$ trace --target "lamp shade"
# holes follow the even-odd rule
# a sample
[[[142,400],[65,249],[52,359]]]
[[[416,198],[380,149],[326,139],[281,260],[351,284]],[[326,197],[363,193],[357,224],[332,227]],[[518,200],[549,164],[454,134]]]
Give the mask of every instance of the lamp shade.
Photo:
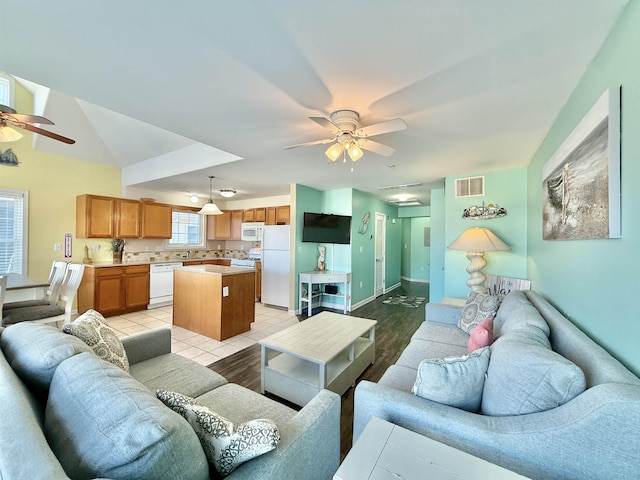
[[[236,194],[236,190],[232,189],[221,189],[220,191],[220,195],[221,195],[228,198],[232,197]]]
[[[0,142],[12,142],[20,139],[24,136],[15,130],[8,126],[0,126]]]
[[[510,247],[506,244],[492,232],[488,228],[474,227],[466,230],[446,248],[455,250],[459,250],[475,252],[506,251],[510,250]]]
[[[343,146],[342,145],[338,143],[334,143],[326,150],[325,154],[331,161],[335,162],[339,157],[343,150]]]
[[[220,215],[224,213],[210,200],[210,201],[206,203],[198,213],[204,215]]]

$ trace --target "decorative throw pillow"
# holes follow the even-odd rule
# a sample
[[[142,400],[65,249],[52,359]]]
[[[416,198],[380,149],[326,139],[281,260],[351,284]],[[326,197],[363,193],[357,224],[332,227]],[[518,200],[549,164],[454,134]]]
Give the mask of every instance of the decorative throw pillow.
[[[90,309],[71,323],[63,325],[63,332],[76,336],[85,342],[101,358],[121,368],[127,372],[129,371],[129,364],[126,352],[122,342],[118,337],[115,332],[106,322],[103,316],[97,311]]]
[[[470,334],[473,329],[479,322],[488,317],[494,318],[500,304],[499,298],[496,296],[487,295],[474,292],[470,292],[467,298],[465,305],[462,310],[457,326],[465,332]]]
[[[493,318],[489,317],[477,324],[472,331],[468,341],[468,353],[472,353],[475,350],[492,345],[493,339]]]
[[[490,352],[489,347],[484,347],[468,355],[457,357],[448,357],[424,360],[419,365],[415,383],[412,389],[412,393],[417,396],[472,412],[476,412],[480,409],[486,372],[489,364]]]
[[[162,402],[185,418],[193,428],[199,438],[208,460],[222,476],[227,476],[243,463],[251,459],[275,449],[280,439],[280,435],[277,427],[271,420],[263,419],[253,420],[242,424],[234,428],[233,423],[200,404],[191,398],[177,393],[158,389],[156,395]]]

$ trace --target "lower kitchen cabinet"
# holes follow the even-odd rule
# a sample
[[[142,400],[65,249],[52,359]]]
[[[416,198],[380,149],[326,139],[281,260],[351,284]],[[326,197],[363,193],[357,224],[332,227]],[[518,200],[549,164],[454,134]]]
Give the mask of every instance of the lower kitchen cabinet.
[[[129,266],[87,267],[85,271],[78,293],[78,312],[83,313],[90,309],[94,309],[106,317],[146,309],[149,302],[149,265],[133,265]]]

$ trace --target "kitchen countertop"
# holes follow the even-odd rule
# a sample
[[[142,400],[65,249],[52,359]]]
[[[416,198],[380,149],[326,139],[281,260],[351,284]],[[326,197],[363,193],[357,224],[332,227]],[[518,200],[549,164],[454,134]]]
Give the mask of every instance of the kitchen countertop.
[[[214,259],[208,258],[189,258],[187,259],[156,260],[152,261],[131,261],[115,263],[113,261],[109,261],[95,262],[91,264],[85,264],[86,267],[102,268],[103,267],[130,266],[139,265],[146,265],[161,264],[183,262],[205,261],[218,260],[233,260],[230,258],[218,258]],[[260,262],[260,259],[255,261]]]
[[[232,275],[243,274],[252,272],[256,272],[256,270],[252,268],[242,267],[231,267],[219,265],[196,265],[192,266],[179,267],[176,270],[192,272],[205,274],[218,275]]]

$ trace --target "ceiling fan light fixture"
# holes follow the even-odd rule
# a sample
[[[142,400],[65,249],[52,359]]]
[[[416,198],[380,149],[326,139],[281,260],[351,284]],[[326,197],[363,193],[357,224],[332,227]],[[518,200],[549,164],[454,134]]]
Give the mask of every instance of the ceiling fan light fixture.
[[[363,151],[362,150],[355,142],[351,142],[347,149],[347,152],[352,161],[356,161],[360,159],[363,155]]]
[[[215,176],[209,176],[210,192],[209,200],[202,208],[198,213],[202,215],[220,215],[224,213],[215,205],[212,199],[212,180]]]
[[[227,198],[233,197],[236,193],[236,190],[234,189],[221,189],[220,191],[220,195]]]
[[[343,151],[343,147],[342,145],[338,143],[334,143],[326,150],[325,155],[333,162],[335,162],[340,156],[340,155]]]
[[[197,203],[199,200],[199,198],[197,194],[196,193],[192,193],[190,196],[190,201],[193,203]]]
[[[21,139],[23,135],[10,127],[5,125],[6,126],[0,126],[0,142],[12,142]]]

